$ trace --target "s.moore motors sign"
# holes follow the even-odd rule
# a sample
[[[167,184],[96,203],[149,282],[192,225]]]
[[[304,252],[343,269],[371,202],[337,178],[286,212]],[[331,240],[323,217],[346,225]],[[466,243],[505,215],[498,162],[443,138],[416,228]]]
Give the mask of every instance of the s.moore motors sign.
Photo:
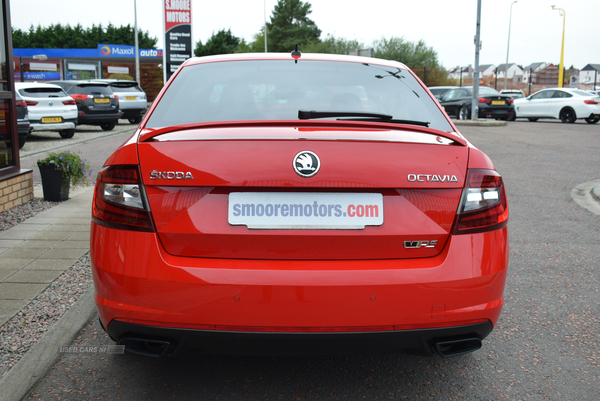
[[[191,0],[163,0],[164,12],[165,49],[164,56],[164,77],[166,82],[185,60],[192,57],[192,50],[191,15]]]

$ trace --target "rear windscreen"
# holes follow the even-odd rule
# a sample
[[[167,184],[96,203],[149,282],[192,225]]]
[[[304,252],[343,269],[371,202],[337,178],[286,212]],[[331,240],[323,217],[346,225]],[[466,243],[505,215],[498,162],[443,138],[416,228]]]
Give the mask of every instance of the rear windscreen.
[[[24,89],[20,89],[19,92],[22,96],[27,97],[43,98],[56,97],[67,97],[68,95],[62,89],[58,88],[26,88]]]
[[[72,88],[71,92],[79,94],[94,95],[109,95],[113,93],[109,86],[97,85],[79,85]]]
[[[120,83],[118,84],[111,84],[111,89],[112,87],[113,92],[143,92],[143,91],[137,84],[133,83],[134,84],[128,84]]]
[[[253,60],[209,63],[185,67],[175,78],[151,115],[146,127],[153,128],[201,122],[247,120],[298,120],[298,110],[374,113],[390,115],[396,120],[427,122],[429,127],[447,131],[454,131],[435,102],[416,79],[406,70],[379,65],[332,61],[317,61]]]

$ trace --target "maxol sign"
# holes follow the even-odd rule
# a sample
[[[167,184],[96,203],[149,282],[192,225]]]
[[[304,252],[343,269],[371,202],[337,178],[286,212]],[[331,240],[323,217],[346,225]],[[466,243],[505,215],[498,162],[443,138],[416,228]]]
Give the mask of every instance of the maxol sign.
[[[120,45],[108,44],[98,44],[98,57],[101,58],[105,57],[114,58],[131,58],[135,57],[135,46]],[[139,57],[144,58],[159,57],[163,57],[163,51],[159,49],[140,49],[139,53]]]

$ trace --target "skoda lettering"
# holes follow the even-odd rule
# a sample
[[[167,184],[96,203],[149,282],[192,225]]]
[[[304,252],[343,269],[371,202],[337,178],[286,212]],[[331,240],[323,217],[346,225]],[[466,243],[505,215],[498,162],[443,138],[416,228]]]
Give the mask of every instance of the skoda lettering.
[[[187,179],[193,179],[193,176],[191,172],[173,172],[175,171],[160,172],[156,170],[153,170],[150,175],[150,179],[164,179],[171,180],[178,179],[176,180]]]

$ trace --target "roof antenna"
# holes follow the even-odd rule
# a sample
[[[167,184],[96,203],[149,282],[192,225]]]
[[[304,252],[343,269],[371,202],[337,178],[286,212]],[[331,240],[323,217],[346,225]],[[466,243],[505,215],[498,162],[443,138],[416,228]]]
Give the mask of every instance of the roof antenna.
[[[295,44],[295,50],[291,52],[291,55],[292,57],[295,61],[296,64],[298,60],[301,56],[301,52],[298,49],[298,44]]]

